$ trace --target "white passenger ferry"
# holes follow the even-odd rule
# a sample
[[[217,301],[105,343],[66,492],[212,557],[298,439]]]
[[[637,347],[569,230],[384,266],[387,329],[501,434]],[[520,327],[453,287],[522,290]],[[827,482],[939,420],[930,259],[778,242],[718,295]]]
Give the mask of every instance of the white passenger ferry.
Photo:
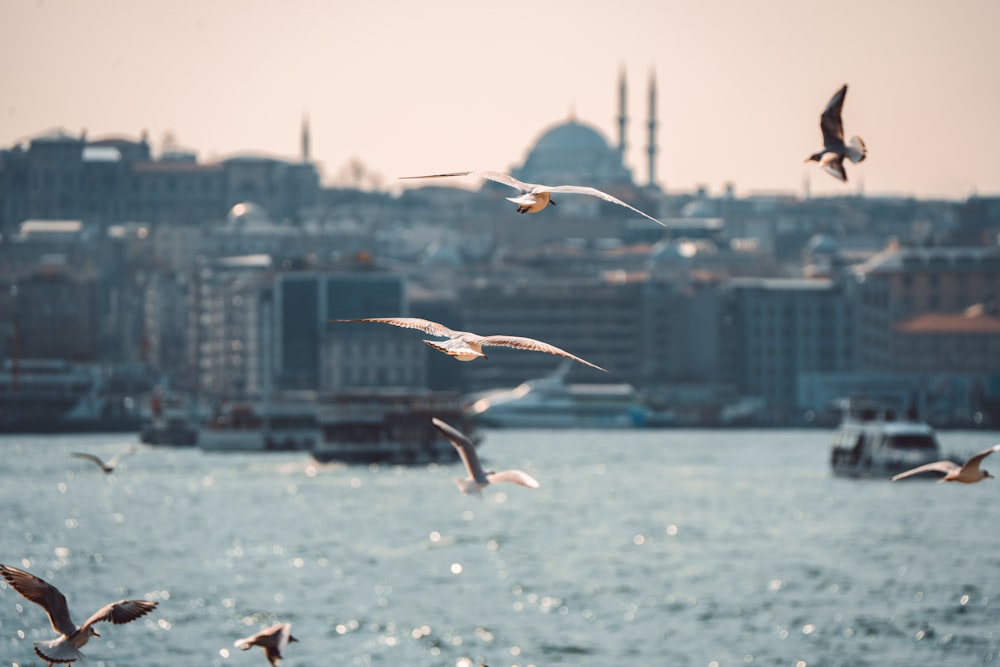
[[[919,419],[912,411],[902,414],[889,407],[870,402],[845,401],[842,421],[835,435],[831,455],[831,464],[834,474],[842,476],[888,478],[903,471],[944,458],[934,428]]]
[[[565,381],[571,363],[563,363],[551,375],[527,381],[514,388],[491,390],[474,395],[468,413],[480,425],[499,428],[627,428],[645,426],[650,418],[650,411],[632,385],[624,383],[602,384],[572,384]]]

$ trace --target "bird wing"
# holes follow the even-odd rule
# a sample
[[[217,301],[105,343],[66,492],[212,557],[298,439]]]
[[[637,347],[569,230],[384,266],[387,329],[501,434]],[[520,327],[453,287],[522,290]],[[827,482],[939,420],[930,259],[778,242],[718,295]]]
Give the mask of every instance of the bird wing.
[[[540,487],[540,483],[531,476],[523,471],[515,469],[511,469],[487,474],[487,478],[491,483],[504,482],[509,482],[518,484],[529,488],[536,489]]]
[[[820,160],[820,164],[825,171],[843,182],[847,183],[847,175],[843,163],[843,156],[837,153],[827,152],[822,155]]]
[[[990,448],[978,453],[967,460],[962,467],[967,470],[978,470],[982,460],[991,454],[1000,450],[1000,443]]]
[[[485,484],[489,482],[476,453],[474,443],[465,435],[447,423],[437,418],[432,418],[432,423],[455,447],[467,470],[470,477],[478,483]]]
[[[844,138],[841,113],[847,89],[846,83],[835,93],[822,113],[820,125],[823,134],[824,146],[828,149],[844,149]]]
[[[605,369],[550,344],[530,338],[504,335],[492,335],[478,338],[478,342],[485,346],[501,346],[542,352],[562,356],[579,362],[596,369],[607,372]]]
[[[891,477],[891,481],[895,481],[926,472],[930,472],[934,471],[947,474],[957,470],[961,467],[951,461],[943,460],[922,465]]]
[[[93,613],[80,628],[86,628],[98,622],[110,622],[117,625],[128,623],[152,611],[159,604],[155,601],[137,600],[121,600],[108,604]]]
[[[25,571],[5,565],[0,565],[0,573],[15,590],[28,600],[37,604],[45,609],[49,617],[52,628],[55,632],[65,635],[70,635],[77,630],[70,617],[66,600],[58,589],[39,578]]]
[[[527,192],[539,186],[522,182],[512,176],[500,172],[490,171],[468,171],[464,172],[459,172],[418,176],[399,177],[402,179],[410,179],[433,178],[465,176],[473,176],[482,178],[503,184],[519,190],[523,192]]]
[[[533,192],[540,192],[582,194],[593,196],[629,209],[636,213],[661,225],[667,227],[668,225],[621,200],[609,194],[592,187],[568,185],[561,185],[559,186],[536,186]]]
[[[103,469],[106,469],[107,467],[103,460],[96,456],[88,453],[76,452],[70,452],[70,456],[85,459],[91,461]]]
[[[396,317],[392,318],[372,318],[350,319],[335,319],[329,321],[336,322],[374,322],[388,324],[399,327],[414,329],[420,330],[431,335],[445,337],[450,337],[456,332],[443,325],[425,319],[417,318]]]
[[[116,466],[121,459],[136,452],[138,448],[134,446],[130,446],[130,447],[123,451],[113,456],[107,463],[107,467],[112,468]]]

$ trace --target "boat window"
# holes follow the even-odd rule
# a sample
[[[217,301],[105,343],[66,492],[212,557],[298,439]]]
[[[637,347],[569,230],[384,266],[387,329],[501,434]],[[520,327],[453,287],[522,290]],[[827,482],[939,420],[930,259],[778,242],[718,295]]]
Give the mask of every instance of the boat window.
[[[929,449],[933,450],[938,448],[937,444],[934,438],[930,435],[912,434],[896,435],[887,438],[887,446],[898,449]]]

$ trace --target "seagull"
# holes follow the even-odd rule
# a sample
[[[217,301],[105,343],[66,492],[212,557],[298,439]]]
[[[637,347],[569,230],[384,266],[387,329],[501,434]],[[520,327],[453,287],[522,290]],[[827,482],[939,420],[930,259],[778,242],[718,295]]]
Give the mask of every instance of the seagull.
[[[479,177],[506,185],[516,189],[521,193],[519,197],[507,197],[506,199],[518,205],[517,209],[519,213],[535,213],[540,211],[550,204],[555,207],[556,203],[551,197],[552,193],[584,194],[597,197],[604,200],[627,208],[636,213],[665,227],[666,224],[607,193],[591,187],[570,185],[549,186],[537,184],[524,183],[509,175],[503,173],[491,171],[467,171],[459,172],[418,176],[399,177],[403,179],[418,179],[469,176]]]
[[[956,482],[968,484],[977,483],[987,478],[995,477],[987,471],[979,468],[982,460],[991,454],[1000,450],[1000,443],[990,448],[978,453],[970,458],[964,464],[959,465],[949,460],[938,461],[920,466],[896,475],[890,478],[894,481],[925,472],[935,471],[945,473],[940,482]]]
[[[290,642],[299,642],[291,633],[291,623],[278,623],[262,630],[253,635],[234,641],[234,646],[245,651],[255,646],[262,647],[272,667],[277,667],[282,659],[282,653]]]
[[[69,663],[84,657],[79,649],[87,643],[91,637],[100,637],[99,633],[91,626],[98,622],[105,621],[120,624],[128,623],[153,610],[159,603],[143,600],[121,600],[106,605],[92,614],[82,626],[76,626],[69,614],[66,599],[58,589],[39,578],[23,570],[0,564],[0,573],[15,590],[27,599],[43,607],[48,614],[53,630],[60,635],[58,639],[35,643],[34,648],[36,655],[50,663]]]
[[[89,460],[93,462],[107,474],[111,473],[122,458],[137,451],[137,447],[131,445],[129,448],[115,455],[105,463],[102,459],[92,454],[79,452],[71,452],[70,456]]]
[[[481,490],[492,483],[503,482],[512,482],[529,488],[536,489],[540,487],[540,483],[528,474],[520,470],[512,469],[498,472],[492,471],[484,471],[481,465],[473,442],[463,434],[445,422],[437,418],[432,418],[432,423],[456,448],[469,474],[468,478],[455,478],[456,484],[462,493],[481,496]]]
[[[824,170],[840,180],[846,183],[847,177],[843,162],[844,156],[855,163],[859,163],[865,159],[867,152],[866,146],[860,137],[855,134],[845,146],[841,113],[847,89],[846,83],[834,94],[821,116],[820,126],[822,131],[824,145],[824,149],[808,157],[806,161],[816,161],[820,163]]]
[[[550,344],[530,338],[504,335],[496,335],[482,336],[471,332],[457,331],[448,328],[441,324],[420,318],[396,317],[388,318],[334,319],[330,322],[377,322],[405,328],[417,329],[434,336],[450,338],[445,341],[423,341],[429,346],[461,361],[471,361],[480,357],[488,358],[482,351],[483,346],[501,346],[536,351],[565,357],[602,371],[607,372],[605,368],[600,367]]]

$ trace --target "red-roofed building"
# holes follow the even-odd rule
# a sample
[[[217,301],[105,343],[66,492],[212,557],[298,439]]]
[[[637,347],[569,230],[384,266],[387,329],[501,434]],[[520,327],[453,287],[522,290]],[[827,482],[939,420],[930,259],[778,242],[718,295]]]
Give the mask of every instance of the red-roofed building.
[[[892,337],[892,370],[900,372],[985,373],[1000,373],[1000,316],[980,306],[975,306],[962,313],[929,313],[899,322],[894,327]]]

